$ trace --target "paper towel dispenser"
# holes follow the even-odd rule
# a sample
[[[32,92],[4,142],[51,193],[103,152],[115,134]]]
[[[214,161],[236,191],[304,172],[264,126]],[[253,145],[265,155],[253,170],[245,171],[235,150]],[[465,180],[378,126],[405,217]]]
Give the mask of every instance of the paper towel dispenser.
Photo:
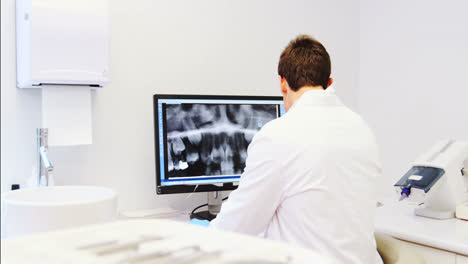
[[[17,75],[17,88],[38,88],[50,85],[71,85],[91,87],[103,87],[109,80],[109,0],[16,0]]]

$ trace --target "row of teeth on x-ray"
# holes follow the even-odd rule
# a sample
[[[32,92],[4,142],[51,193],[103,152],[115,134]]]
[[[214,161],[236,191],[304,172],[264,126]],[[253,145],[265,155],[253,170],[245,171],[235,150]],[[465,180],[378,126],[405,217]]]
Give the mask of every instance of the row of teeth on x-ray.
[[[248,143],[245,139],[245,134],[239,133],[229,136],[225,133],[219,134],[204,133],[197,136],[168,138],[170,153],[168,163],[168,171],[179,170],[186,170],[193,166],[188,175],[180,175],[183,176],[217,175],[234,174],[240,174],[245,164]],[[204,144],[196,145],[192,145],[195,137],[200,138],[200,142]]]
[[[244,170],[248,145],[257,131],[266,123],[277,117],[275,105],[219,105],[197,104],[166,105],[168,153],[168,177],[240,174]]]

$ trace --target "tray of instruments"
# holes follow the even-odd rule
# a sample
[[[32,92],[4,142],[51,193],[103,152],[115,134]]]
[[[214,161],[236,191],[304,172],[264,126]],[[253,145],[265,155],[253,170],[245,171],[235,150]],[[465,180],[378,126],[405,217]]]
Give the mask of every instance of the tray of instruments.
[[[179,222],[157,219],[149,220],[127,220],[60,231],[37,234],[28,236],[2,240],[1,247],[2,264],[43,263],[78,263],[82,264],[91,263],[98,263],[147,264],[151,263],[184,264],[210,263],[225,264],[279,264],[310,263],[330,263],[317,252],[277,241],[273,241],[262,238],[227,232],[220,231]]]

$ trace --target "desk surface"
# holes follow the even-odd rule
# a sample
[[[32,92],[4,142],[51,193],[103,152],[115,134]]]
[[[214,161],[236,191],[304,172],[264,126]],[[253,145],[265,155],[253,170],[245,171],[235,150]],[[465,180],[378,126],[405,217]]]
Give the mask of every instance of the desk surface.
[[[396,238],[452,252],[463,255],[468,255],[468,221],[457,219],[438,220],[414,215],[414,206],[410,206],[403,202],[391,201],[386,201],[382,207],[378,207],[375,221],[376,225],[376,231],[390,235]]]

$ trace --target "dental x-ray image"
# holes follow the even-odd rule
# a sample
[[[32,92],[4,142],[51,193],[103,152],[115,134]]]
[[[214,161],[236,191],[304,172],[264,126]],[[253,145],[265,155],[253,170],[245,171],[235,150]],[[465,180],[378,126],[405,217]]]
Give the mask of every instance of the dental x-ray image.
[[[256,132],[260,130],[263,125],[277,117],[277,105],[207,104],[166,104],[167,158],[167,177],[213,176],[224,175],[239,175],[243,172],[247,155],[247,148]]]

